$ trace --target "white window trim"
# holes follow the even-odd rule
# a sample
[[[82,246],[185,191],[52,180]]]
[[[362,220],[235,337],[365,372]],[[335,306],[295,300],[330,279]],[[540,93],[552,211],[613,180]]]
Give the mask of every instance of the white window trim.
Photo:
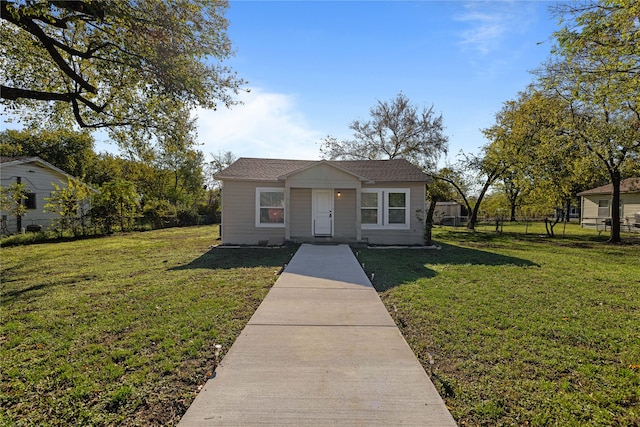
[[[384,204],[384,212],[385,216],[384,221],[385,228],[402,229],[410,229],[410,189],[395,189],[391,188],[385,190]],[[389,223],[389,212],[390,208],[389,203],[389,193],[405,193],[405,222],[402,224],[395,224]]]
[[[361,224],[361,230],[381,229],[406,230],[410,229],[410,188],[367,188],[361,190],[361,193],[378,193],[378,219],[377,224]],[[406,202],[405,211],[405,224],[397,224],[389,223],[389,193],[404,193]],[[362,209],[361,205],[358,209]]]
[[[369,188],[361,190],[361,194],[366,193],[377,193],[377,224],[361,224],[361,229],[377,229],[383,227],[382,221],[383,215],[382,217],[383,203],[382,189],[370,189]],[[360,205],[360,215],[363,208]]]
[[[255,226],[258,228],[284,228],[286,221],[286,207],[283,213],[284,219],[283,223],[261,223],[260,220],[260,194],[263,192],[278,192],[285,193],[285,188],[281,187],[256,187],[255,204]]]

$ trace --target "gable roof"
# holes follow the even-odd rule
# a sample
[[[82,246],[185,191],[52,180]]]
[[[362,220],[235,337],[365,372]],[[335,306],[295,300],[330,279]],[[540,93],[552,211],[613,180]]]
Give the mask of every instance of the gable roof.
[[[621,181],[620,186],[620,193],[636,193],[640,192],[640,177],[636,177],[632,178],[628,178]],[[603,186],[598,187],[578,193],[577,196],[594,195],[600,194],[607,195],[611,195],[613,192],[613,186],[611,183]]]
[[[35,164],[39,166],[52,171],[67,178],[75,181],[82,182],[78,179],[67,173],[61,169],[44,160],[39,157],[13,157],[1,156],[0,158],[1,168],[4,169],[7,167],[24,164]],[[87,188],[96,193],[100,192],[92,187],[84,183],[83,183]]]
[[[15,157],[15,158],[3,156],[0,160],[2,164],[2,168],[4,168],[15,165],[26,164],[36,164],[40,166],[51,170],[55,172],[68,178],[76,179],[74,177],[65,172],[59,168],[49,163],[38,157]]]
[[[302,172],[306,170],[311,169],[318,166],[322,164],[326,164],[335,169],[343,172],[354,177],[363,182],[367,182],[372,183],[370,179],[360,175],[346,168],[342,165],[337,162],[332,162],[325,160],[316,161],[309,164],[286,174],[279,176],[277,180],[285,180],[290,177],[294,175]]]
[[[323,163],[331,165],[339,169],[352,174],[362,180],[385,182],[423,182],[428,183],[432,181],[431,177],[423,172],[420,168],[403,159],[383,160],[349,160],[345,161],[269,159],[259,158],[241,158],[216,175],[215,179],[222,180],[280,181],[294,173]]]

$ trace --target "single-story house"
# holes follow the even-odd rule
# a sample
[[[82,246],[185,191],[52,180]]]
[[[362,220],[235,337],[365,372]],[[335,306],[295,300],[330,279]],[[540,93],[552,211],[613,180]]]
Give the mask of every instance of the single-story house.
[[[260,244],[279,245],[286,241],[305,242],[362,242],[385,245],[422,245],[424,241],[424,220],[426,185],[433,180],[419,168],[405,160],[326,161],[241,158],[215,176],[222,184],[222,244]]]
[[[611,209],[613,188],[612,183],[585,191],[577,194],[581,197],[581,223],[582,227],[587,227],[604,228],[608,223],[612,215]],[[620,213],[621,227],[626,228],[630,231],[640,231],[640,177],[624,179],[620,185]]]
[[[59,218],[57,214],[44,211],[44,207],[54,190],[52,183],[65,188],[69,179],[77,179],[62,170],[38,157],[4,157],[0,157],[0,185],[4,190],[14,183],[24,183],[25,195],[24,203],[26,210],[26,215],[17,217],[6,211],[1,211],[2,225],[2,232],[13,234],[32,227],[45,229],[50,227],[53,219]]]

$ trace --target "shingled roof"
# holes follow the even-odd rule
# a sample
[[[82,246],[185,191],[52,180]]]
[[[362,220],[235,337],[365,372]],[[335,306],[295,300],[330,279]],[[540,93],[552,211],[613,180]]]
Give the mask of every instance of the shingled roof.
[[[635,178],[628,178],[621,181],[620,186],[620,193],[633,193],[640,192],[640,176]],[[613,186],[611,183],[606,185],[591,189],[577,194],[578,196],[595,195],[599,194],[610,195],[613,193]]]
[[[419,168],[404,159],[384,160],[352,160],[344,161],[268,159],[258,158],[241,158],[215,176],[219,180],[245,180],[268,181],[277,181],[285,176],[307,167],[324,162],[350,172],[357,176],[365,178],[370,181],[385,182],[423,182],[427,183],[432,181],[431,177],[425,173]]]

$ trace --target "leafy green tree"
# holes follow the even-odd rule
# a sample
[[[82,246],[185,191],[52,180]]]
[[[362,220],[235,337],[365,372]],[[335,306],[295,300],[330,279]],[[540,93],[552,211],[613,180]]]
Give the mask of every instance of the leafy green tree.
[[[89,203],[91,192],[89,188],[83,183],[70,177],[64,187],[52,182],[54,189],[51,194],[51,198],[46,198],[47,203],[44,207],[44,211],[54,213],[60,216],[56,220],[60,235],[67,229],[71,230],[74,235],[86,234],[87,225],[86,221],[89,209]]]
[[[518,170],[513,168],[505,173],[501,181],[501,188],[508,206],[507,209],[509,213],[509,220],[513,222],[517,220],[517,211],[525,202],[527,196],[531,189],[530,180]]]
[[[134,183],[117,177],[116,179],[103,184],[100,188],[100,192],[94,197],[91,211],[91,215],[96,224],[100,226],[108,233],[112,233],[114,225],[118,224],[121,231],[130,230],[133,226],[137,213],[139,197],[136,191]]]
[[[164,181],[162,187],[165,191],[156,195],[157,198],[165,198],[175,205],[183,207],[193,207],[197,201],[204,197],[204,181],[203,168],[204,158],[202,152],[195,150],[191,150],[181,151],[173,150],[170,152],[164,152],[156,158],[155,167],[159,173],[158,179]]]
[[[67,130],[27,129],[23,130],[6,130],[0,133],[0,140],[1,154],[7,156],[37,156],[75,177],[84,177],[92,168],[96,160],[96,155],[93,150],[94,146],[94,139],[87,131],[79,132]]]
[[[167,225],[174,226],[177,222],[177,213],[175,205],[173,205],[166,200],[152,199],[147,199],[144,203],[142,210],[143,219],[146,223],[150,223],[152,227],[157,229],[165,227]]]
[[[98,187],[105,183],[116,179],[117,178],[126,178],[128,170],[132,167],[129,161],[117,155],[105,152],[97,154],[93,167],[89,170],[85,176],[85,181],[90,184]]]
[[[562,28],[554,34],[558,45],[554,48],[554,56],[539,73],[541,87],[564,101],[568,114],[562,124],[562,133],[583,147],[585,151],[598,160],[613,186],[610,243],[620,242],[620,185],[627,163],[638,159],[640,151],[640,75],[639,71],[640,45],[640,32],[638,28],[639,2],[624,0],[590,1],[560,4],[554,9],[562,23]]]
[[[508,199],[508,194],[500,190],[494,191],[486,195],[483,201],[483,205],[481,209],[481,215],[489,217],[500,218],[507,218],[507,214],[510,210],[510,202]]]
[[[370,109],[371,119],[366,121],[354,120],[348,127],[354,131],[354,139],[340,141],[330,136],[324,138],[320,148],[320,152],[324,158],[335,159],[363,159],[368,160],[405,159],[427,170],[433,170],[441,155],[447,152],[448,137],[444,133],[443,115],[436,115],[433,107],[420,109],[415,105],[403,94],[399,93],[393,100],[383,102],[378,100],[376,105]]]
[[[245,83],[222,62],[232,56],[232,48],[227,33],[228,23],[223,14],[228,6],[225,1],[179,0],[168,2],[147,0],[77,1],[13,1],[1,0],[0,4],[2,23],[0,27],[0,48],[3,53],[2,66],[3,82],[0,87],[2,103],[19,114],[28,123],[56,120],[67,125],[75,124],[88,129],[107,128],[112,139],[125,147],[148,144],[152,136],[161,136],[197,106],[213,109],[219,104],[230,106],[236,103],[233,97]]]
[[[25,184],[23,183],[14,182],[7,187],[0,186],[0,211],[5,212],[9,215],[19,218],[25,215],[28,212],[24,203],[26,198],[25,193]],[[0,232],[4,233],[8,233],[8,230],[4,229],[6,224],[2,224],[3,228]]]
[[[532,108],[532,91],[530,89],[519,94],[517,99],[505,102],[502,108],[496,115],[496,121],[494,125],[483,130],[484,135],[491,141],[492,153],[495,162],[499,162],[505,167],[496,181],[499,192],[503,192],[507,201],[510,220],[515,221],[517,208],[524,203],[524,198],[534,187],[532,169],[536,161],[533,154],[539,147],[543,132],[547,132],[550,128],[546,123],[544,110],[537,110]]]
[[[575,137],[564,132],[566,119],[571,113],[563,99],[547,92],[537,91],[532,87],[519,94],[517,99],[505,102],[503,108],[496,116],[496,123],[484,131],[486,136],[495,143],[499,142],[502,148],[494,153],[510,165],[501,178],[501,187],[509,199],[512,219],[518,204],[524,204],[523,195],[532,196],[538,204],[545,207],[544,212],[555,212],[556,208],[564,207],[568,215],[571,204],[576,198],[576,194],[594,184],[599,176],[599,169],[594,164],[593,159]],[[553,227],[562,217],[557,217],[555,223],[551,222],[549,234],[553,236]]]

